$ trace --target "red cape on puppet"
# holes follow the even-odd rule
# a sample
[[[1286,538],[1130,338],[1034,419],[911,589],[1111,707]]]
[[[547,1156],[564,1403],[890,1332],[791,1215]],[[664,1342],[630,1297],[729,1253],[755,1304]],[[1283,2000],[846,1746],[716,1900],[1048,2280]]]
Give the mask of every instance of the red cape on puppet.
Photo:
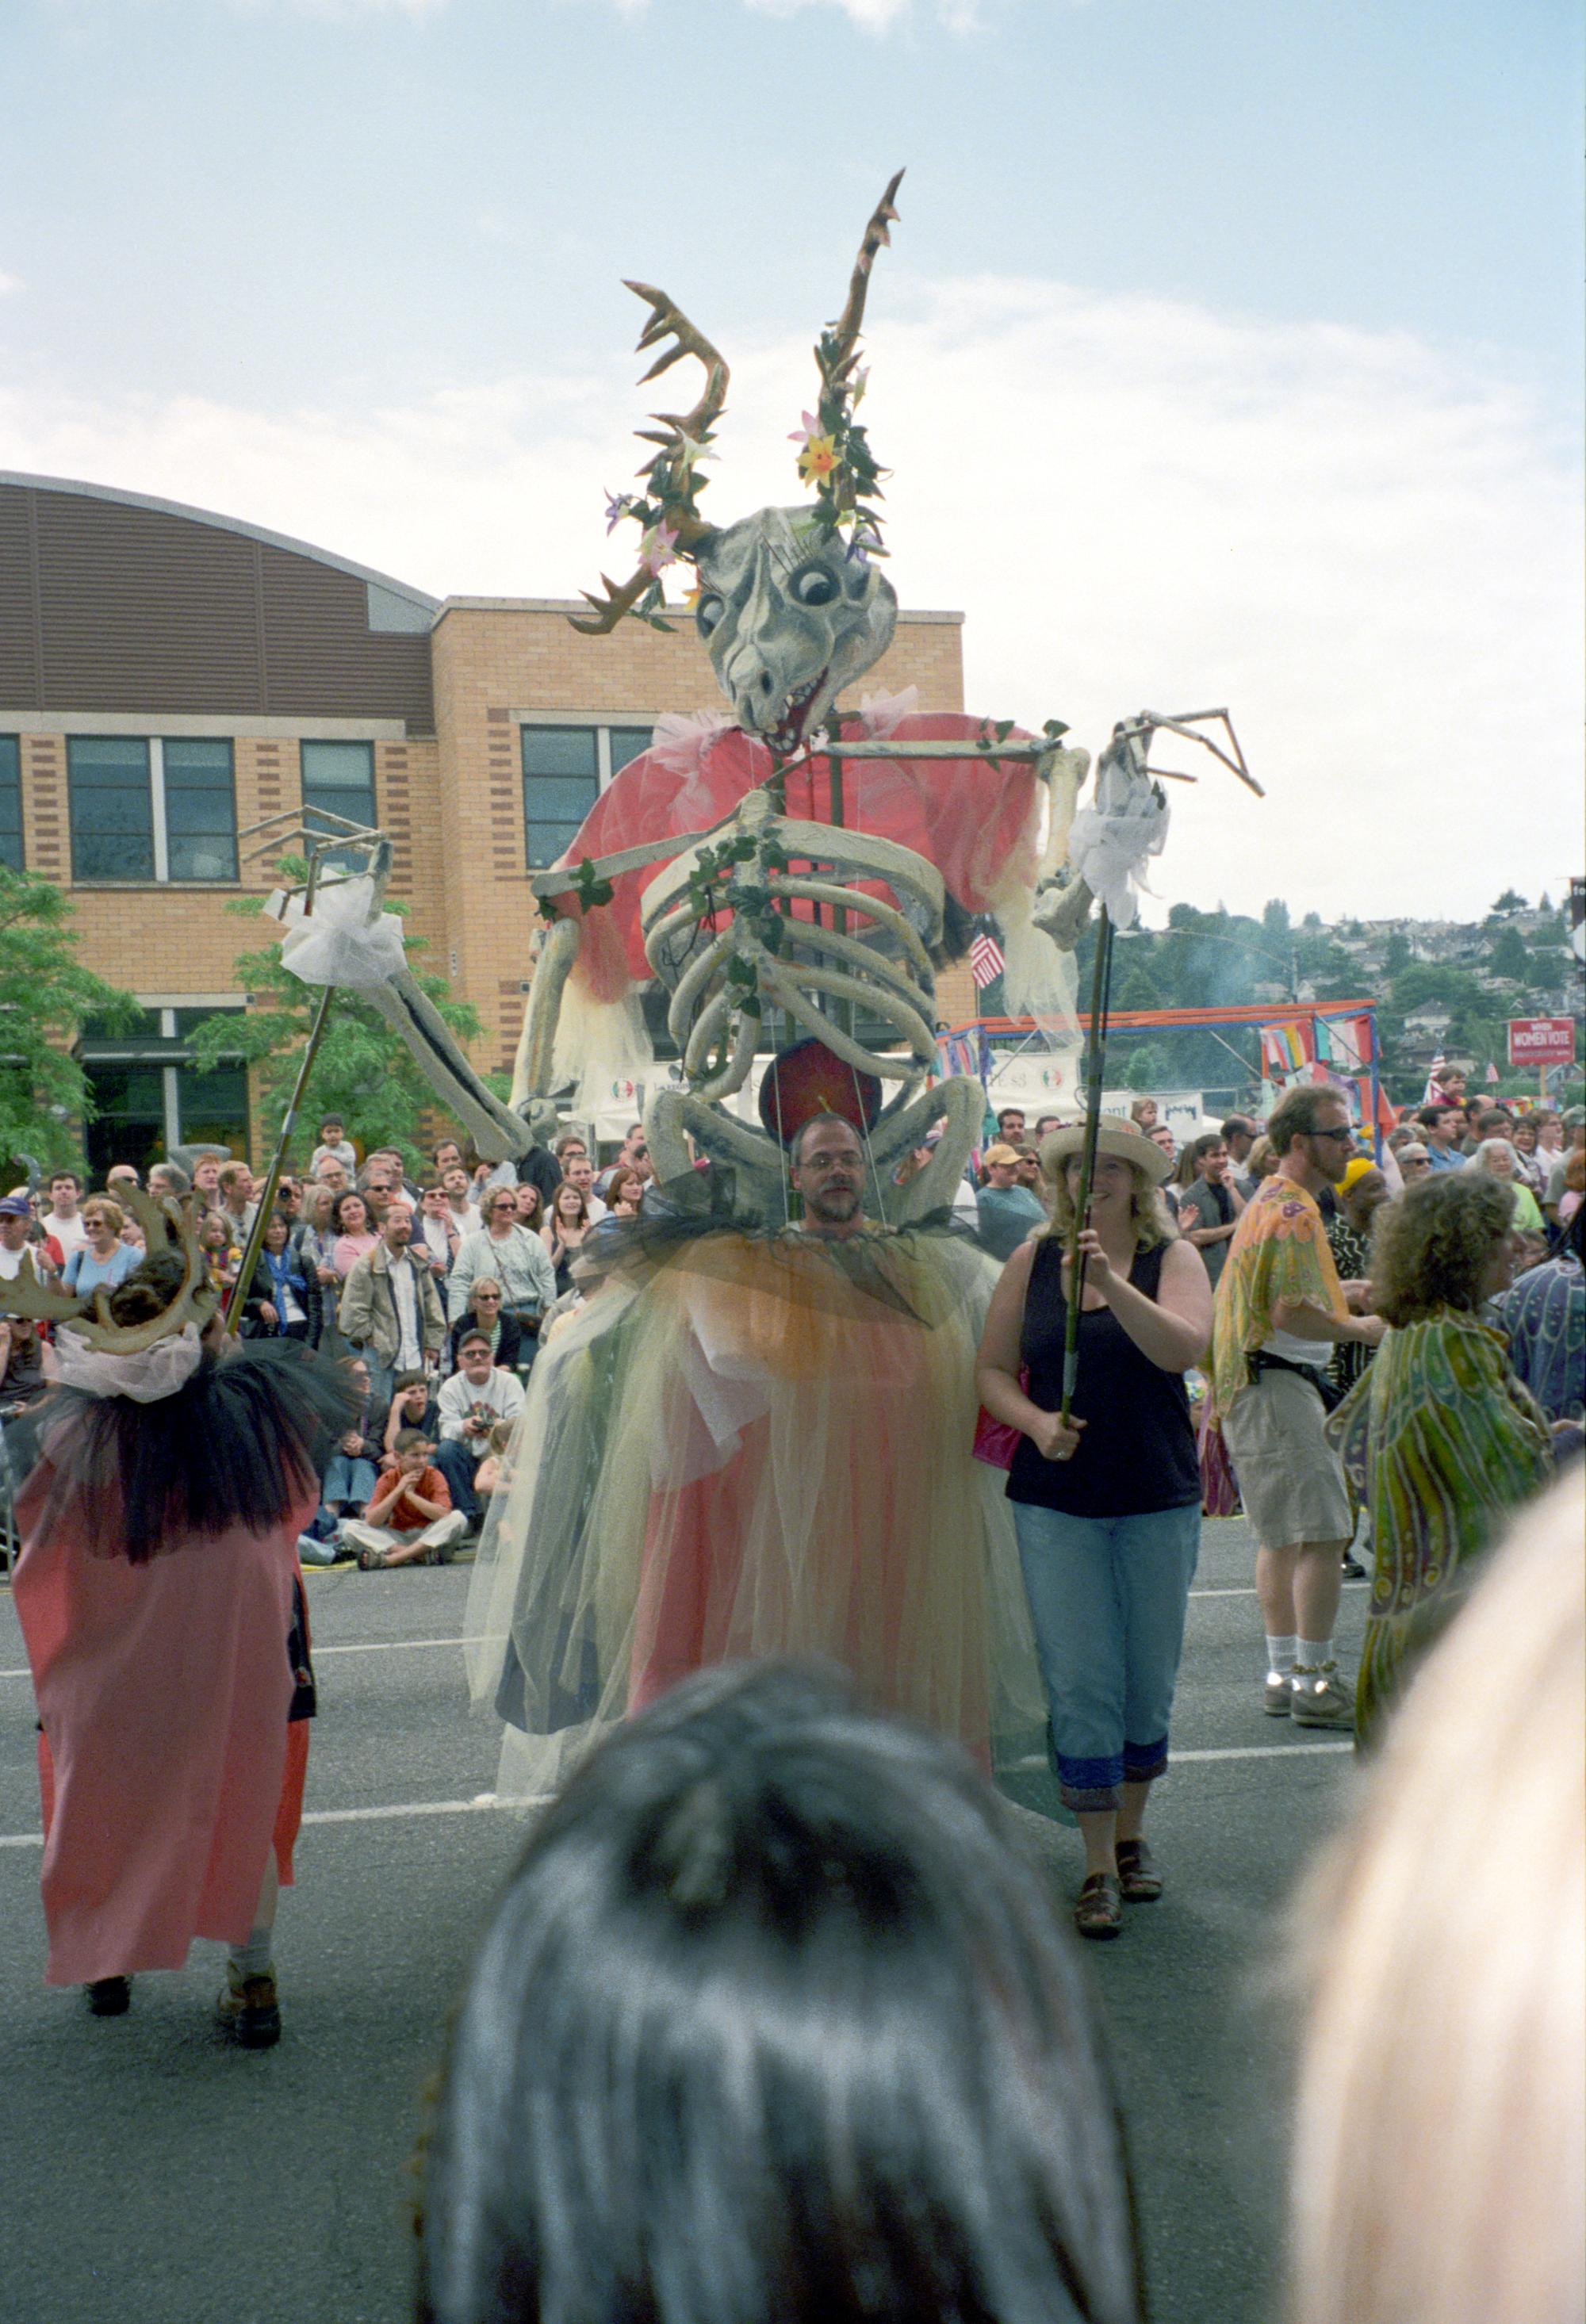
[[[902,759],[842,761],[844,825],[908,847],[936,866],[952,897],[971,914],[987,910],[1011,880],[1035,881],[1037,779],[1030,761]],[[650,749],[624,767],[592,808],[566,854],[569,865],[675,835],[681,840],[717,825],[773,771],[770,748],[735,726],[702,733],[693,758],[676,743]],[[650,974],[641,934],[640,900],[662,862],[617,876],[613,904],[588,913],[573,975],[596,1001],[613,1002]],[[832,822],[832,761],[818,756],[787,775],[786,812],[790,819]],[[887,741],[979,742],[985,723],[959,713],[906,715],[887,729]],[[850,715],[840,722],[841,740],[873,738],[864,720]],[[570,889],[555,899],[566,913],[578,910]],[[1009,739],[1028,740],[1015,728]]]

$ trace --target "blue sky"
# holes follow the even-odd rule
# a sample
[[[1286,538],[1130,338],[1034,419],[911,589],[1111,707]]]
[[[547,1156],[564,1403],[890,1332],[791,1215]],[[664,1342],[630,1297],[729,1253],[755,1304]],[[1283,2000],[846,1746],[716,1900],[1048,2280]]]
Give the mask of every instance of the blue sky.
[[[907,162],[900,226],[871,294],[874,435],[894,466],[896,576],[907,601],[963,605],[974,707],[1103,722],[1168,686],[1248,701],[1283,792],[1378,752],[1360,809],[1379,813],[1384,772],[1406,786],[1406,816],[1383,828],[1371,870],[1335,841],[1302,851],[1290,901],[1437,909],[1492,881],[1462,860],[1406,738],[1421,734],[1471,810],[1495,752],[1526,768],[1511,872],[1522,889],[1558,881],[1579,851],[1576,791],[1581,32],[1573,5],[1363,0],[11,0],[0,25],[7,140],[0,231],[0,465],[69,472],[218,507],[318,540],[442,592],[570,595],[600,560],[599,488],[622,477],[636,399],[628,274],[664,283],[735,364],[714,512],[795,494],[780,438],[807,396],[814,328],[837,308],[859,229],[890,170]],[[1198,834],[1165,892],[1193,892],[1214,875],[1259,905],[1274,833],[1300,833],[1286,805],[1232,849]]]

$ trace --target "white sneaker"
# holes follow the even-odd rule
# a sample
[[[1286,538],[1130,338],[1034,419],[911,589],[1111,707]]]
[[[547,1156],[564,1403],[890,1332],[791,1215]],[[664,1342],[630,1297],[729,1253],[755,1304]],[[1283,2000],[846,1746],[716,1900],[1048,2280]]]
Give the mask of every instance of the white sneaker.
[[[1269,1669],[1264,1685],[1263,1710],[1268,1716],[1289,1716],[1291,1710],[1291,1689],[1289,1674]]]
[[[1353,1691],[1344,1683],[1335,1661],[1331,1660],[1317,1669],[1296,1665],[1291,1675],[1291,1717],[1296,1725],[1323,1729],[1352,1730],[1354,1726]]]

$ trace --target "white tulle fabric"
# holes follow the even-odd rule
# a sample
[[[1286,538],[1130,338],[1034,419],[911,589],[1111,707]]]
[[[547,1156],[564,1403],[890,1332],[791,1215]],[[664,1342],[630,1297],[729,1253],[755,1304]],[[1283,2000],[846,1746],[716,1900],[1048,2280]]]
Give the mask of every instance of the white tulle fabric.
[[[67,1323],[57,1327],[55,1344],[58,1374],[62,1384],[97,1397],[126,1397],[138,1403],[156,1402],[178,1391],[197,1371],[203,1354],[198,1325],[189,1321],[180,1332],[157,1340],[149,1348],[128,1354],[97,1350]]]
[[[466,1624],[474,1700],[507,1720],[497,1791],[521,1799],[554,1788],[572,1758],[608,1727],[704,1663],[786,1655],[824,1655],[852,1670],[870,1699],[953,1733],[984,1763],[1006,1765],[1039,1750],[1045,1711],[1003,1477],[972,1459],[977,1333],[998,1271],[970,1242],[945,1236],[875,1237],[872,1270],[851,1272],[807,1238],[707,1234],[636,1279],[613,1279],[542,1350],[477,1556]]]
[[[1139,892],[1152,893],[1145,875],[1147,863],[1164,850],[1170,813],[1157,786],[1146,775],[1133,769],[1122,752],[1107,752],[1099,764],[1095,800],[1074,815],[1068,839],[1069,860],[1119,928],[1133,927],[1138,915]]]
[[[918,688],[911,686],[891,695],[865,695],[862,696],[859,715],[860,722],[872,739],[888,739],[903,719],[917,715],[918,708]]]
[[[664,713],[656,722],[649,753],[655,761],[670,771],[685,774],[694,771],[710,743],[734,722],[727,712],[707,710],[687,715]]]
[[[305,983],[358,991],[381,986],[404,967],[401,922],[396,914],[379,911],[373,881],[365,876],[318,889],[311,915],[305,913],[303,897],[277,890],[265,903],[265,913],[279,921],[283,930],[281,945],[281,964]]]

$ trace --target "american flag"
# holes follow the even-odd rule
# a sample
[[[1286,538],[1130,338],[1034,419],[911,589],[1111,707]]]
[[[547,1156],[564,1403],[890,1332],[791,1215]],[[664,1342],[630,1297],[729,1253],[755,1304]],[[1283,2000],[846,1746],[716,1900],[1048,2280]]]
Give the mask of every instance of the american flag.
[[[1001,950],[993,937],[983,932],[974,936],[970,948],[969,958],[973,980],[978,990],[982,990],[1003,973],[1005,963]]]
[[[1428,1103],[1441,1100],[1443,1094],[1441,1081],[1441,1076],[1445,1067],[1445,1054],[1440,1046],[1429,1066],[1423,1103]]]

